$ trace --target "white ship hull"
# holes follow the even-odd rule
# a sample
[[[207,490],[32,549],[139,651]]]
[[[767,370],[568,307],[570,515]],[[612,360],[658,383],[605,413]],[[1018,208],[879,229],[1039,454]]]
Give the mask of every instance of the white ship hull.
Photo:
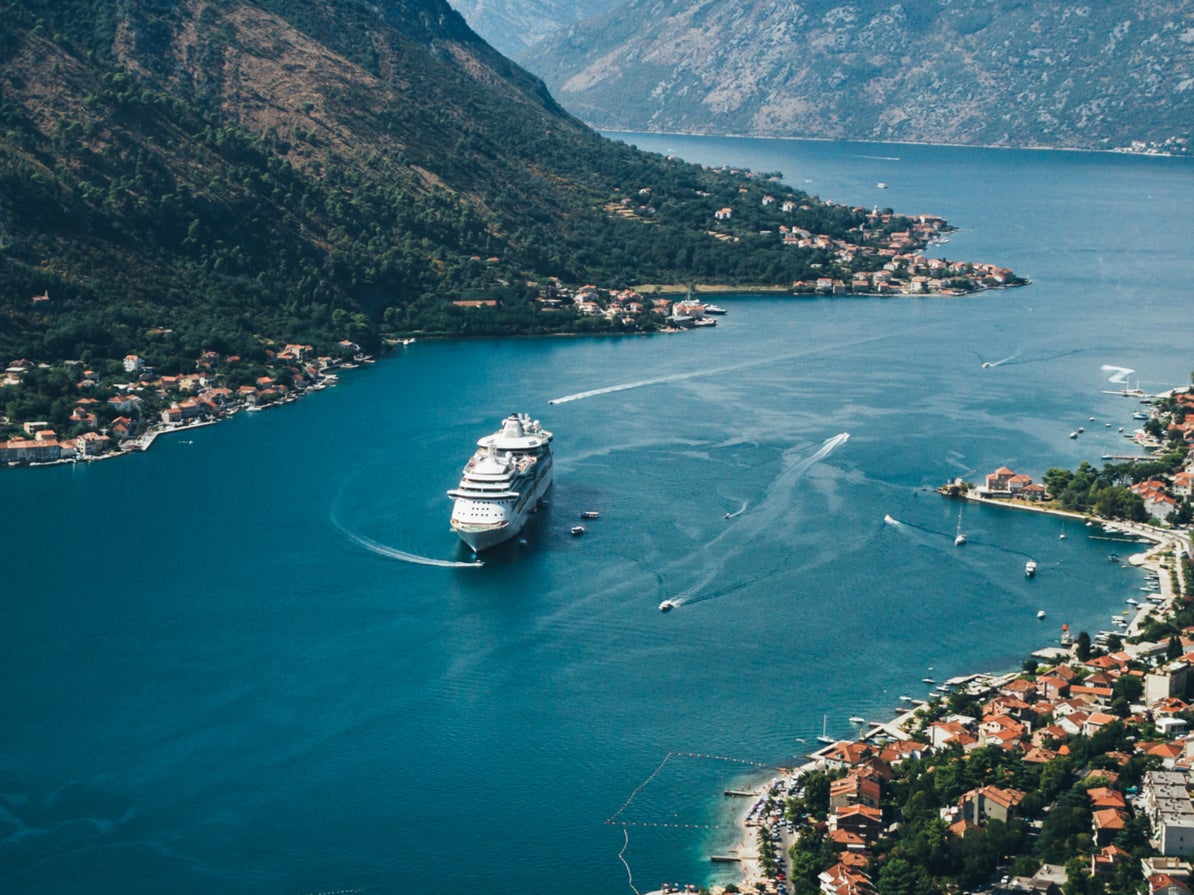
[[[550,448],[551,434],[525,416],[512,415],[503,421],[502,430],[477,441],[478,449],[465,466],[460,485],[447,493],[455,499],[451,521],[452,530],[475,552],[492,548],[517,536],[523,529],[530,514],[534,512],[554,480]]]
[[[509,516],[501,521],[488,524],[459,521],[455,508],[453,514],[452,527],[460,537],[475,553],[496,546],[517,536],[523,529],[532,511],[538,504],[552,484],[552,473],[549,465],[546,473],[534,484],[530,501],[520,503]]]

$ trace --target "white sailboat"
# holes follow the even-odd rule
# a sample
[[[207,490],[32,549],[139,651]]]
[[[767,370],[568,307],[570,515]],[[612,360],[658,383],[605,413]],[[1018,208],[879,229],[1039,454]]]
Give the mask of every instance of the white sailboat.
[[[817,737],[818,741],[827,744],[831,744],[835,742],[835,740],[827,734],[827,713],[823,718],[823,729],[822,734]]]

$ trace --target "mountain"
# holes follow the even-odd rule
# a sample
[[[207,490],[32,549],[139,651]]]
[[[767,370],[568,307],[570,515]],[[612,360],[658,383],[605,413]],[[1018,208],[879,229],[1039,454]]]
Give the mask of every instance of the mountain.
[[[598,15],[613,7],[619,0],[493,0],[452,0],[452,6],[462,14],[470,26],[490,44],[508,57],[515,58],[546,38],[568,26]]]
[[[566,107],[600,129],[1093,149],[1127,147],[1135,141],[1180,148],[1194,121],[1194,0],[1113,0],[1096,4],[1034,0],[853,0],[744,0],[631,0],[603,17],[568,28],[520,58]]]
[[[128,387],[145,396],[146,419],[177,397],[151,377],[129,386],[130,372],[151,368],[157,376],[208,372],[233,357],[216,377],[232,389],[303,374],[296,362],[356,344],[371,352],[385,340],[404,336],[620,331],[658,326],[655,315],[596,314],[561,298],[557,285],[592,283],[609,290],[646,283],[789,284],[825,278],[845,282],[885,264],[879,249],[899,236],[901,252],[922,247],[934,229],[897,215],[831,205],[784,186],[775,175],[705,169],[604,139],[560,108],[539,81],[492,49],[442,0],[94,0],[0,0],[0,354],[9,369],[0,383],[0,434],[36,419],[70,435],[114,417]],[[975,270],[958,270],[948,288],[969,288]]]

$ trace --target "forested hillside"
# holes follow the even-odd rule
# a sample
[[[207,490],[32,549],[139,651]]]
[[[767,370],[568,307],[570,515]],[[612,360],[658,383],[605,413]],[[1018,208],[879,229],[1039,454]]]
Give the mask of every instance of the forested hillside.
[[[0,303],[5,315],[0,350],[8,359],[118,358],[131,351],[178,363],[208,348],[251,354],[262,339],[375,343],[382,332],[521,332],[568,326],[567,315],[536,319],[523,302],[527,279],[550,276],[615,285],[705,277],[731,282],[790,281],[806,274],[814,252],[763,252],[706,234],[713,211],[747,188],[743,175],[705,171],[602,139],[561,110],[538,82],[487,46],[440,0],[390,0],[378,7],[355,0],[316,4],[287,0],[193,2],[64,0],[53,5],[5,0],[0,5]],[[796,218],[842,233],[858,222],[813,203]],[[481,295],[508,298],[499,314],[465,315],[451,301]],[[652,198],[636,214],[611,213],[645,188]]]
[[[568,28],[519,59],[543,78],[564,106],[601,129],[1063,148],[1187,151],[1194,114],[1194,0],[1114,0],[1093,4],[1036,0],[960,0],[895,4],[882,0],[794,0],[729,3],[718,0],[630,0],[602,17]]]

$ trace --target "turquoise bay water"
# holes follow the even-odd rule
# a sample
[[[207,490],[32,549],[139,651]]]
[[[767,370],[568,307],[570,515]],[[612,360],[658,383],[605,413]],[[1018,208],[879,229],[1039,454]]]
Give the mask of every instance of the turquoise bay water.
[[[1194,198],[1188,162],[1089,155],[635,136],[633,143],[703,162],[783,171],[788,182],[827,198],[942,214],[961,228],[939,254],[1003,263],[1034,279],[1031,287],[957,299],[836,300],[733,296],[717,329],[655,338],[423,342],[297,405],[159,441],[148,455],[77,468],[3,471],[5,624],[0,627],[0,888],[7,892],[398,892],[426,882],[435,890],[629,892],[626,861],[638,889],[711,878],[708,852],[731,845],[724,788],[762,764],[789,763],[822,728],[846,735],[849,716],[887,717],[901,694],[922,695],[921,677],[1010,667],[1069,624],[1098,631],[1139,584],[1083,526],[1026,513],[967,506],[964,549],[952,545],[959,509],[924,488],[1007,465],[1030,474],[1123,450],[1133,403],[1109,394],[1107,364],[1131,368],[1144,389],[1187,383],[1193,363],[1185,315],[1192,270],[1185,213]],[[557,479],[550,508],[531,523],[525,547],[509,544],[472,569],[419,564],[470,558],[447,529],[448,498],[473,441],[513,410],[527,410],[556,432]],[[581,539],[567,533],[584,509],[602,511]],[[550,400],[615,385],[635,387],[552,405]],[[1041,563],[1036,580],[1023,577],[1026,557]]]

